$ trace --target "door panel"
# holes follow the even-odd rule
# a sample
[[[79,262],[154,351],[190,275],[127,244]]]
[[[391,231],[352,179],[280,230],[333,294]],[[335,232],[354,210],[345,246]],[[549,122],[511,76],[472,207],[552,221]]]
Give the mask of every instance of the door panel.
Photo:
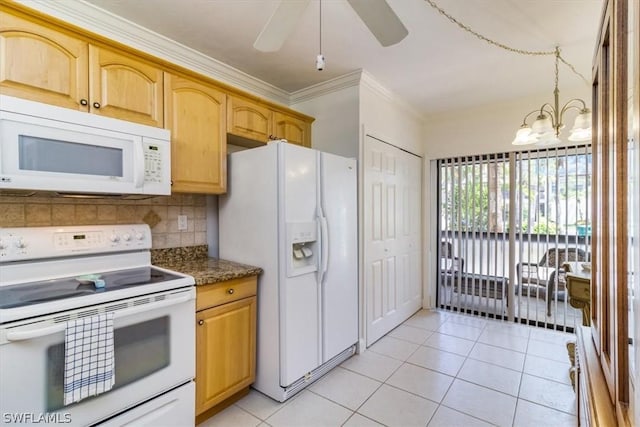
[[[321,352],[320,345],[320,314],[319,287],[317,281],[317,265],[310,271],[300,275],[290,267],[293,253],[286,234],[288,224],[305,223],[315,223],[317,212],[317,159],[315,151],[284,143],[278,145],[281,165],[280,200],[278,208],[282,213],[279,226],[282,231],[281,257],[280,298],[281,311],[280,334],[280,352],[281,385],[286,387],[320,365]],[[308,246],[314,253],[318,253],[319,247],[316,242]]]
[[[165,127],[171,131],[172,168],[172,192],[194,192],[214,194],[223,193],[226,188],[226,175],[227,171],[225,121],[225,94],[213,87],[179,76],[165,73]]]
[[[200,414],[243,388],[251,384],[255,378],[255,350],[256,336],[255,332],[256,316],[256,297],[254,296],[198,312],[195,317],[198,324],[196,328],[197,339],[196,370],[196,413]]]
[[[328,244],[328,257],[327,270],[321,285],[322,293],[323,354],[322,361],[327,361],[358,341],[358,277],[357,204],[356,165],[355,160],[324,153],[320,153],[321,171],[321,205],[328,224],[328,239],[323,245]]]
[[[383,142],[368,136],[365,142],[364,175],[364,272],[366,315],[366,340],[368,346],[400,324],[421,307],[421,238],[421,159]]]
[[[0,12],[0,20],[2,24],[0,31],[0,92],[4,94],[63,107],[87,111],[88,107],[80,105],[80,100],[88,100],[88,44],[73,37],[4,12]]]
[[[92,113],[158,127],[163,127],[163,70],[152,64],[103,48],[90,45],[89,50],[89,81],[91,97],[89,104]]]

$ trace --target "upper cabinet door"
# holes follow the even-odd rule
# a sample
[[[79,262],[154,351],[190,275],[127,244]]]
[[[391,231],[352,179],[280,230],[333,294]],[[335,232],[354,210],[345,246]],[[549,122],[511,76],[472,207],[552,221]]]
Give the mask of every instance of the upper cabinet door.
[[[258,141],[267,142],[271,133],[270,122],[271,112],[268,108],[264,106],[243,98],[233,96],[229,96],[227,108],[227,132],[231,134],[252,140]]]
[[[90,112],[97,114],[158,127],[163,127],[163,70],[152,64],[104,48],[91,45],[89,49],[89,76],[91,97],[90,102]]]
[[[280,139],[285,139],[290,143],[310,147],[311,145],[310,124],[300,119],[275,111],[273,114],[273,137]]]
[[[87,111],[88,89],[87,71],[88,67],[88,44],[66,34],[0,11],[0,93],[63,107]]]
[[[226,134],[225,130],[226,108],[226,97],[223,92],[211,86],[178,76],[165,73],[165,127],[171,131],[172,167],[172,192],[190,192],[215,194],[224,193],[226,189]]]

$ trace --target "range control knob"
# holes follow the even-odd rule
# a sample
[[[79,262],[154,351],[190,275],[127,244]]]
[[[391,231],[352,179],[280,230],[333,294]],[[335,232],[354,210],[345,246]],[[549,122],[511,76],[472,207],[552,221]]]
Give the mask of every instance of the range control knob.
[[[0,240],[0,250],[2,250],[7,248],[7,244],[1,239]]]
[[[20,249],[26,248],[27,244],[25,240],[23,238],[19,238],[15,240],[15,246]]]
[[[120,238],[117,234],[113,233],[114,234],[111,234],[109,238],[111,242],[117,243],[120,239]]]
[[[143,240],[144,238],[144,234],[140,232],[136,232],[135,234],[135,238],[138,240]]]
[[[131,235],[128,233],[124,233],[123,236],[122,235],[124,241],[130,241],[131,239]]]

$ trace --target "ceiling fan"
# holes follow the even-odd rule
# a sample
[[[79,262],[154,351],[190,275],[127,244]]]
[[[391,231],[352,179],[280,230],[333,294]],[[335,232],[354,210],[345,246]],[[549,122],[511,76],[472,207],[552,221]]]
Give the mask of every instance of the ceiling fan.
[[[404,39],[409,32],[385,0],[346,0],[384,48],[393,45]],[[258,36],[254,44],[254,48],[263,52],[277,52],[291,33],[311,0],[281,0],[275,11]]]

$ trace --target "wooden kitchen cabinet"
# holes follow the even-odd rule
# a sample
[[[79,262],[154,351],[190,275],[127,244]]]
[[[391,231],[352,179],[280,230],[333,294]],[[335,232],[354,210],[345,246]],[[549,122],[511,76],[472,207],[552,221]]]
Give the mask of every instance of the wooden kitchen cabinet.
[[[56,30],[36,22],[0,10],[0,93],[17,97],[73,109],[88,111],[88,43],[72,36],[65,32]]]
[[[288,114],[271,108],[266,104],[246,98],[229,95],[227,107],[227,133],[245,139],[241,140],[234,139],[235,143],[248,146],[254,146],[267,143],[270,139],[285,139],[290,143],[311,147],[311,121]]]
[[[152,64],[112,50],[96,46],[62,29],[57,29],[41,21],[8,13],[2,9],[0,13],[0,93],[17,97],[158,127],[162,127],[162,70]]]
[[[164,103],[165,109],[165,127],[171,131],[172,169],[172,192],[189,192],[215,194],[224,193],[226,189],[226,135],[225,131],[226,109],[226,95],[215,87],[181,76],[165,73]]]
[[[197,424],[233,402],[235,396],[240,395],[255,381],[256,351],[256,337],[257,276],[231,280],[209,285],[197,286],[196,315],[196,406]]]
[[[89,111],[93,113],[157,127],[163,127],[163,70],[156,66],[143,60],[105,48],[89,45],[89,74],[90,94]]]
[[[272,120],[273,126],[272,134],[274,139],[285,139],[290,143],[301,145],[307,147],[311,147],[311,124],[303,120],[278,111],[274,111]]]
[[[233,135],[256,141],[267,142],[271,133],[271,111],[265,106],[259,104],[248,99],[229,95],[227,107],[227,132]]]

